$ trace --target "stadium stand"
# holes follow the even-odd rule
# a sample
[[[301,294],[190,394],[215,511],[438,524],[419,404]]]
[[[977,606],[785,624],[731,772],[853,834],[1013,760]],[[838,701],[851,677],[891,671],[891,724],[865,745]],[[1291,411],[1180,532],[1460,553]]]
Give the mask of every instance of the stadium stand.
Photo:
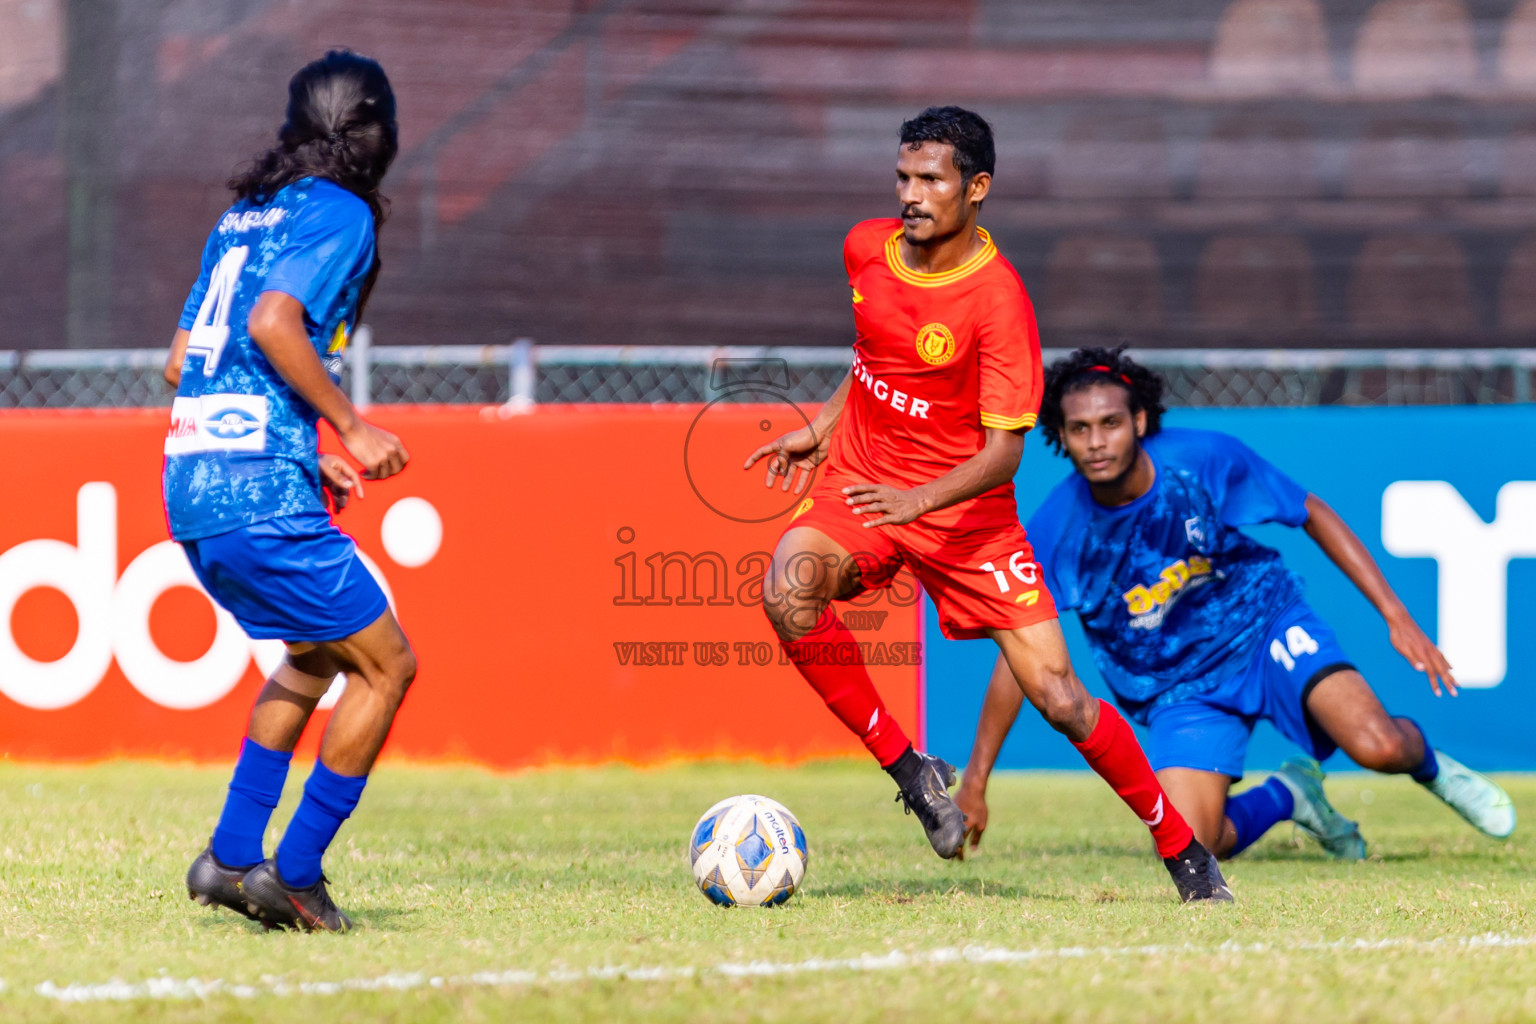
[[[1536,85],[1536,0],[1171,0],[1154,8],[1128,0],[971,0],[938,8],[911,0],[781,0],[767,7],[716,0],[530,0],[511,5],[482,0],[222,1],[216,4],[124,5],[117,35],[102,43],[114,88],[110,145],[80,147],[90,125],[63,117],[106,71],[34,61],[24,86],[0,82],[0,315],[6,348],[161,345],[192,273],[190,255],[225,202],[222,179],[271,132],[287,73],[325,41],[344,41],[385,61],[402,98],[403,154],[387,185],[394,211],[382,238],[386,277],[369,311],[378,344],[503,344],[527,335],[547,344],[846,344],[850,333],[837,242],[852,221],[891,214],[890,165],[896,125],[928,101],[972,104],[998,126],[1000,164],[985,220],[1032,290],[1053,344],[1122,337],[1144,346],[1263,345],[1274,319],[1296,312],[1286,337],[1309,346],[1530,345],[1529,320],[1505,311],[1528,264],[1511,262],[1536,230],[1530,90]],[[1422,295],[1424,270],[1378,250],[1392,238],[1431,234],[1451,253],[1452,312],[1425,320],[1403,316],[1392,295]],[[1258,238],[1293,240],[1309,257],[1213,270],[1216,254]],[[1223,273],[1255,281],[1274,273],[1281,296],[1254,295],[1262,312],[1245,318],[1216,293]],[[43,13],[29,29],[62,49],[63,0],[25,0]],[[71,197],[105,187],[107,216],[70,220]],[[110,338],[79,329],[108,322]]]
[[[1356,87],[1365,93],[1401,96],[1417,96],[1470,88],[1478,75],[1471,23],[1465,6],[1457,0],[1382,0],[1373,7],[1361,29],[1355,51],[1353,73]]]
[[[1513,332],[1536,330],[1536,237],[1530,237],[1521,242],[1509,256],[1501,283],[1499,299],[1499,316],[1501,327]]]
[[[1161,123],[1154,115],[1146,114],[1108,117],[1089,112],[1068,127],[1051,159],[1050,190],[1052,195],[1065,198],[1106,198],[1125,199],[1165,197],[1170,193],[1167,144]]]
[[[1232,235],[1212,238],[1201,255],[1196,282],[1196,315],[1205,326],[1282,335],[1313,325],[1317,316],[1312,261],[1304,241],[1291,235]]]
[[[1418,198],[1464,195],[1468,189],[1469,156],[1458,127],[1454,123],[1438,120],[1415,119],[1370,123],[1351,147],[1345,181],[1345,194],[1355,198]]]
[[[1145,238],[1085,235],[1065,237],[1058,242],[1050,258],[1042,327],[1127,329],[1162,326],[1164,307],[1157,252],[1151,242]]]
[[[1317,144],[1306,123],[1291,117],[1268,118],[1249,115],[1227,115],[1218,122],[1201,144],[1196,179],[1196,195],[1201,198],[1301,198],[1316,194],[1319,189]]]
[[[1213,83],[1235,91],[1263,94],[1312,91],[1328,84],[1332,76],[1328,53],[1326,23],[1321,5],[1314,0],[1235,0],[1222,14],[1212,46],[1210,72]]]
[[[1506,196],[1536,196],[1536,123],[1523,125],[1511,132],[1503,141],[1499,179],[1499,191]]]
[[[1414,234],[1378,236],[1366,240],[1357,259],[1348,294],[1351,320],[1359,329],[1387,331],[1416,330],[1450,337],[1471,330],[1475,322],[1466,256],[1457,239],[1442,235]]]
[[[1498,57],[1499,78],[1502,84],[1519,89],[1529,89],[1536,85],[1536,0],[1523,0],[1509,16],[1504,26]]]

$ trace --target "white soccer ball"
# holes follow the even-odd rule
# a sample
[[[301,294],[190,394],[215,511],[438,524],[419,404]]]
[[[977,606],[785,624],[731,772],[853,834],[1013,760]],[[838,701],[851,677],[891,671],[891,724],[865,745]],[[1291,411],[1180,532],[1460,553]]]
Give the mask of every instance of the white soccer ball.
[[[782,805],[772,799],[757,795],[740,795],[723,800],[707,810],[693,829],[688,848],[695,882],[706,897],[719,906],[779,906],[788,900],[802,882],[808,861],[808,848],[805,835],[796,818]]]

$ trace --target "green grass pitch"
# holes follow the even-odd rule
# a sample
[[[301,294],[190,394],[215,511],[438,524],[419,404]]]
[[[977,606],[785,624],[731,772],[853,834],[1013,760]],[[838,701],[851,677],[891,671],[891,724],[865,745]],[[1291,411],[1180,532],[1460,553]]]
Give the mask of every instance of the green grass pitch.
[[[1333,864],[1285,825],[1227,868],[1239,902],[1233,907],[1181,908],[1141,826],[1098,780],[1086,774],[1002,775],[995,784],[984,855],[961,864],[938,861],[880,773],[860,760],[787,768],[718,763],[653,770],[557,770],[501,775],[463,769],[392,766],[381,769],[327,862],[337,896],[361,926],[349,936],[274,933],[187,900],[183,871],[208,836],[228,771],[130,762],[71,768],[0,764],[0,1021],[352,1021],[655,1020],[882,1021],[898,1020],[1237,1021],[1498,1021],[1536,1018],[1536,778],[1505,778],[1525,823],[1507,844],[1484,839],[1408,781],[1361,774],[1339,775],[1328,787],[1341,811],[1360,820],[1374,855],[1365,864]],[[694,819],[719,797],[758,791],[782,800],[805,824],[812,856],[805,886],[786,908],[717,910],[694,889],[682,848]],[[305,772],[298,767],[275,821],[285,822]]]

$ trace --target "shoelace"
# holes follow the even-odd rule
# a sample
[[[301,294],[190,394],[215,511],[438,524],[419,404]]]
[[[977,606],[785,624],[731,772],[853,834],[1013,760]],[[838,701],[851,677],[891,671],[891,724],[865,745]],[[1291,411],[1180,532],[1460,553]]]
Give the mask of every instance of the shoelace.
[[[320,879],[319,889],[317,894],[324,909],[331,910],[340,910],[329,894],[328,887],[330,881],[326,875],[322,872]]]
[[[1202,891],[1214,893],[1217,888],[1211,877],[1210,867],[1211,861],[1207,860],[1195,861],[1187,860],[1183,862],[1190,867],[1189,873],[1197,879]]]
[[[930,795],[925,791],[921,792],[921,797],[919,802],[915,804],[905,792],[899,791],[894,802],[903,803],[905,814],[910,815],[915,813],[926,828],[937,822],[937,816],[933,809]]]
[[[317,883],[306,890],[295,890],[295,893],[311,893],[319,903],[322,911],[326,910],[339,911],[339,907],[330,896],[328,889],[330,879],[322,872],[320,878]]]

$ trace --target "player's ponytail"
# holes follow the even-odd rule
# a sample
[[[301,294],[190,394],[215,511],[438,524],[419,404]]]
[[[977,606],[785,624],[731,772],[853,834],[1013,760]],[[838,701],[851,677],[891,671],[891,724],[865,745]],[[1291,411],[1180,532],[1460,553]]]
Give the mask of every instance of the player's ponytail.
[[[247,168],[235,174],[227,183],[237,198],[263,206],[287,186],[306,177],[324,178],[364,199],[372,213],[376,232],[387,216],[388,202],[379,187],[399,148],[395,98],[386,74],[378,61],[344,50],[333,50],[299,70],[290,81],[286,118],[278,133],[278,145],[257,156]],[[379,273],[381,262],[376,256],[357,303],[359,319]]]
[[[257,156],[249,167],[235,174],[227,184],[239,199],[263,205],[289,184],[309,176],[327,179],[363,198],[373,213],[376,227],[384,222],[388,202],[379,192],[380,185],[398,150],[395,98],[386,75],[378,62],[346,50],[334,50],[299,70],[290,81],[286,119],[278,132],[278,145]]]
[[[1167,410],[1162,401],[1166,381],[1160,374],[1124,355],[1125,344],[1111,349],[1096,347],[1080,348],[1046,368],[1039,421],[1045,441],[1058,452],[1062,451],[1061,430],[1064,424],[1062,401],[1065,395],[1099,384],[1107,384],[1123,388],[1128,392],[1131,412],[1146,412],[1146,438],[1159,432],[1162,414]]]

